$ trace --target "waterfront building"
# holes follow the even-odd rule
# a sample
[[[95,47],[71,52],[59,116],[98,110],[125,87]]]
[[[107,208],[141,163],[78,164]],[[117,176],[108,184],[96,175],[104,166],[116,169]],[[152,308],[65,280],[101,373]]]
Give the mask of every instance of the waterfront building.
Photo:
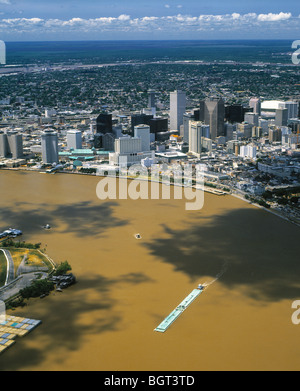
[[[115,153],[109,153],[109,163],[113,165],[124,166],[129,166],[135,164],[141,163],[142,160],[146,158],[155,159],[155,151],[142,151],[142,139],[139,137],[122,137],[115,140]]]
[[[180,90],[176,90],[176,91],[170,93],[170,130],[172,131],[177,130],[175,131],[180,131],[180,127],[183,123],[183,116],[186,110],[186,93]]]
[[[1,132],[0,135],[0,157],[10,157],[14,159],[19,159],[24,156],[23,155],[23,138],[21,134],[20,134],[16,131],[9,131],[6,133]]]
[[[57,132],[56,132],[52,130],[46,130],[42,133],[41,137],[42,155],[42,159],[43,163],[51,164],[53,163],[57,163],[59,162],[58,151],[58,137]]]
[[[82,147],[82,132],[78,130],[71,130],[67,131],[67,148],[70,149],[81,149]]]

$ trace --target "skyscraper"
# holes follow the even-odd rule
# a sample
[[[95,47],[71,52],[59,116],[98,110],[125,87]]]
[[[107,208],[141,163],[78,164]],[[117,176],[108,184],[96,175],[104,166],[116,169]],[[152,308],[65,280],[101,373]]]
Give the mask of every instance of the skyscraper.
[[[253,108],[253,113],[260,115],[261,113],[261,103],[260,98],[251,98],[249,101],[249,107],[252,108]]]
[[[183,123],[183,116],[186,110],[186,96],[185,92],[178,90],[177,91],[171,92],[170,95],[170,130],[173,130],[180,131],[180,127]]]
[[[6,133],[1,132],[0,135],[0,157],[11,157],[15,159],[17,159],[23,157],[23,139],[21,134],[20,134],[16,131],[10,131]]]
[[[96,120],[96,127],[97,133],[101,133],[103,134],[112,132],[112,114],[104,113],[100,113]]]
[[[59,162],[58,153],[58,137],[57,132],[56,132],[52,130],[45,130],[42,134],[41,138],[42,154],[42,159],[43,163],[51,164],[53,163],[57,163]]]
[[[275,121],[275,125],[280,127],[281,126],[287,126],[288,120],[288,109],[286,108],[280,108],[276,110]]]
[[[210,131],[211,139],[214,140],[220,136],[224,136],[224,127],[225,109],[224,102],[222,98],[206,98],[204,106],[204,123],[210,126]]]
[[[208,138],[209,136],[209,125],[205,125],[200,121],[194,121],[190,120],[189,123],[189,152],[190,152],[198,156],[200,156],[202,148],[202,138]]]
[[[151,109],[156,107],[155,102],[155,91],[153,90],[148,90],[148,109]]]
[[[135,138],[139,138],[141,139],[141,143],[142,151],[150,151],[150,126],[141,124],[134,127],[134,136]]]
[[[78,130],[71,130],[67,131],[67,148],[70,149],[81,149],[82,147],[82,132]]]
[[[11,132],[7,132],[8,143],[11,155],[12,155],[12,158],[17,159],[22,157],[23,155],[23,142],[22,135],[20,134],[16,131],[9,131]]]

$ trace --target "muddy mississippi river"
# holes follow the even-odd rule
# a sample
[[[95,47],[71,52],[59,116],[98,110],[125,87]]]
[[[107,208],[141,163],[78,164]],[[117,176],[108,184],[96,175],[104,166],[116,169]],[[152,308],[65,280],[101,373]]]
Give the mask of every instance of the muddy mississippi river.
[[[26,307],[17,309],[11,314],[42,320],[42,324],[24,338],[19,338],[14,346],[0,356],[0,370],[174,370],[300,370],[299,326],[292,323],[292,301],[300,299],[299,228],[269,213],[230,196],[205,195],[204,209],[196,211],[185,211],[185,200],[99,200],[96,195],[96,188],[99,178],[88,176],[1,171],[0,175],[1,201],[0,205],[1,229],[12,227],[23,230],[23,240],[38,242],[57,263],[68,260],[79,282],[61,293],[56,292],[43,299],[31,299]],[[200,283],[212,281],[222,269],[226,272],[199,296],[164,334],[152,330]],[[52,228],[47,231],[40,227],[49,223]],[[141,241],[134,237],[135,233],[141,233]]]

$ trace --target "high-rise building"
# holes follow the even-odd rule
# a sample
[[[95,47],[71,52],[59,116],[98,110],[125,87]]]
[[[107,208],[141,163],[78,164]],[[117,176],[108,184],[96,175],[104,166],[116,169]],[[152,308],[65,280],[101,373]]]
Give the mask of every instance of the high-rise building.
[[[167,132],[168,130],[168,119],[166,118],[161,117],[158,117],[150,119],[149,123],[150,129],[150,133],[154,133]]]
[[[100,113],[96,120],[96,129],[97,133],[101,133],[103,134],[112,132],[112,114],[106,113]]]
[[[228,122],[233,123],[240,123],[244,121],[244,113],[245,115],[244,107],[241,105],[227,105],[229,106],[225,106],[225,118]]]
[[[151,109],[156,107],[155,102],[155,91],[153,90],[148,90],[148,109]]]
[[[260,98],[251,98],[249,102],[249,107],[252,108],[253,108],[253,113],[260,115],[261,115],[261,103]]]
[[[277,110],[276,108],[275,121],[275,125],[280,127],[281,126],[287,126],[288,122],[288,109],[286,108],[278,108]]]
[[[298,118],[299,103],[295,101],[287,101],[283,103],[281,103],[279,104],[279,108],[283,108],[287,109],[287,118],[290,119]]]
[[[42,134],[41,138],[42,154],[42,159],[43,163],[51,164],[53,163],[57,163],[59,162],[58,153],[58,137],[57,132],[56,132],[52,130],[45,130]]]
[[[244,117],[244,121],[255,126],[258,126],[259,124],[259,115],[257,113],[247,112]]]
[[[185,92],[178,90],[175,91],[170,93],[170,130],[180,131],[180,127],[183,123],[183,116],[186,110],[186,96]]]
[[[134,136],[135,138],[139,138],[141,139],[141,143],[142,151],[149,151],[150,149],[150,126],[141,124],[134,127]]]
[[[189,113],[185,113],[183,116],[183,124],[181,128],[182,130],[180,133],[180,134],[183,138],[183,140],[185,143],[189,143],[189,122],[195,120],[195,118],[193,114]]]
[[[67,132],[67,148],[70,149],[82,149],[82,132],[78,130],[70,130],[68,131]]]
[[[134,127],[141,124],[148,125],[150,126],[150,122],[153,118],[153,115],[151,114],[146,114],[143,113],[139,114],[133,114],[131,117],[131,134],[134,134]]]
[[[23,139],[21,134],[20,134],[16,131],[9,131],[6,133],[1,132],[0,135],[0,157],[10,157],[16,159],[23,157]]]
[[[17,132],[18,131],[9,131],[11,132],[7,132],[8,143],[11,155],[13,156],[11,157],[17,159],[22,157],[23,155],[23,142],[22,135]]]
[[[209,125],[205,125],[200,121],[189,121],[189,152],[190,152],[198,156],[202,155],[201,154],[202,146],[202,138],[209,138],[210,133],[209,129]]]
[[[7,136],[4,132],[1,131],[0,134],[0,157],[7,157],[9,154],[9,148]]]
[[[225,109],[224,102],[222,98],[208,98],[205,100],[204,111],[204,123],[210,126],[210,131],[211,139],[214,140],[220,136],[224,136],[224,127]]]

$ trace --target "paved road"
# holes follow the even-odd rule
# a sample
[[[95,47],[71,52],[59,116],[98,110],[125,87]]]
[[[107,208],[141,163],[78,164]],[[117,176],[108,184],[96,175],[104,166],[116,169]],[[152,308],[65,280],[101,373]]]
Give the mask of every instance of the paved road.
[[[3,252],[6,258],[7,262],[7,272],[5,284],[6,285],[12,281],[14,280],[15,273],[14,272],[14,264],[13,260],[9,251],[5,249],[2,249]]]

